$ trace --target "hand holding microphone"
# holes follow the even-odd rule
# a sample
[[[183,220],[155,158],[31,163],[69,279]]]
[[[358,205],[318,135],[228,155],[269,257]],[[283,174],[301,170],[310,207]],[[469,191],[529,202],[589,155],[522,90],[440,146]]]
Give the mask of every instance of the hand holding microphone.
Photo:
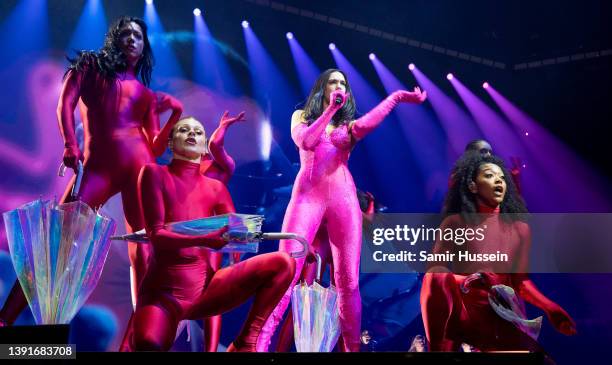
[[[338,109],[342,108],[348,99],[349,93],[346,93],[342,90],[339,89],[334,91],[330,94],[330,104],[333,108]]]

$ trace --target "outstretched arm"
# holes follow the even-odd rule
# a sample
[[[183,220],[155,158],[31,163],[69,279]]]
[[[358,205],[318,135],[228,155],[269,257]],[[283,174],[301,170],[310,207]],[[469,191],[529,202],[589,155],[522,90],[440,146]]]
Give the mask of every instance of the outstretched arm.
[[[163,182],[160,173],[159,167],[155,165],[146,165],[141,171],[138,183],[141,202],[144,214],[146,231],[151,241],[155,248],[161,250],[175,249],[197,246],[202,246],[214,249],[222,248],[227,242],[220,237],[227,231],[227,226],[216,231],[206,234],[194,236],[175,233],[170,231],[165,228],[165,215],[164,198],[162,190]]]
[[[153,152],[156,157],[161,156],[168,146],[168,140],[173,127],[179,120],[183,111],[183,107],[180,101],[166,93],[158,92],[151,95],[151,101],[145,119],[144,128]],[[172,109],[172,114],[160,132],[160,127],[159,114]]]
[[[529,226],[525,223],[518,223],[517,227],[521,240],[521,246],[519,250],[519,256],[515,259],[517,263],[516,274],[513,274],[513,283],[519,296],[536,307],[541,308],[547,315],[552,324],[557,331],[566,335],[572,335],[576,333],[576,326],[574,321],[568,313],[559,305],[545,296],[529,278],[527,274],[528,270],[528,256],[530,251],[531,241],[531,235]]]
[[[62,88],[57,108],[57,116],[60,130],[64,143],[63,161],[65,166],[76,170],[78,160],[83,160],[83,155],[79,149],[77,140],[75,134],[75,124],[74,111],[78,103],[80,96],[80,92],[83,74],[74,70],[70,70],[65,79]]]
[[[332,119],[335,113],[342,108],[349,96],[340,90],[336,90],[330,94],[330,100],[329,105],[318,118],[309,127],[305,122],[303,118],[303,111],[298,110],[293,113],[292,118],[291,134],[295,144],[301,149],[306,150],[313,150],[319,142],[321,136],[325,129]],[[339,104],[335,103],[336,98],[341,98],[341,103]]]
[[[213,159],[218,167],[226,174],[230,177],[232,176],[235,169],[235,163],[231,156],[227,152],[224,147],[224,140],[226,131],[231,125],[237,121],[244,121],[245,112],[241,112],[238,116],[234,117],[228,116],[228,111],[225,111],[221,118],[218,128],[211,134],[208,147]]]
[[[427,96],[426,92],[421,92],[420,87],[415,87],[414,91],[410,92],[403,90],[396,91],[391,94],[368,113],[351,123],[351,133],[354,139],[358,141],[374,130],[395,107],[401,102],[407,102],[420,104],[425,100]]]

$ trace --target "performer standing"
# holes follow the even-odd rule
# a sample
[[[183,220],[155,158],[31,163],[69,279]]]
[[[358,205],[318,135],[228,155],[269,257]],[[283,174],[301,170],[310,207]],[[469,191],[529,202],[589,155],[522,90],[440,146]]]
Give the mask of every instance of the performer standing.
[[[362,218],[354,183],[348,167],[348,158],[354,145],[377,127],[399,102],[422,103],[427,96],[416,87],[414,92],[396,91],[363,117],[354,121],[355,103],[348,81],[342,71],[330,68],[320,75],[309,95],[304,110],[296,110],[292,115],[291,136],[299,149],[301,164],[284,219],[282,231],[300,234],[312,243],[322,222],[326,223],[334,269],[334,281],[337,287],[342,336],[344,341],[343,351],[359,351],[360,342],[361,300],[358,285],[362,227]],[[288,305],[292,289],[301,273],[304,262],[304,258],[296,260],[296,275],[290,287],[268,320],[257,346],[258,351],[267,351],[272,336]],[[280,251],[292,251],[297,243],[290,240],[281,240]]]
[[[469,247],[471,253],[500,251],[512,255],[512,262],[478,263],[471,262],[459,263],[435,263],[424,276],[421,293],[421,309],[430,351],[458,351],[461,343],[467,343],[482,351],[503,350],[539,350],[538,343],[512,323],[501,318],[488,303],[491,286],[500,284],[512,288],[519,297],[544,310],[555,329],[566,335],[576,334],[575,323],[564,309],[541,293],[527,275],[528,257],[531,241],[529,225],[521,219],[527,211],[522,200],[501,161],[496,157],[485,154],[467,154],[455,164],[454,183],[447,194],[444,213],[448,215],[442,223],[441,228],[446,229],[486,227],[486,236],[474,246],[466,243],[461,247]],[[437,241],[434,249],[436,253],[452,252],[457,246],[452,242]],[[478,271],[481,278],[470,283],[465,278]]]
[[[80,52],[75,59],[70,60],[70,66],[65,75],[57,111],[60,129],[65,145],[63,159],[65,166],[76,170],[78,161],[84,159],[82,180],[77,198],[96,210],[116,193],[121,193],[128,233],[145,228],[137,197],[137,180],[140,169],[146,164],[154,162],[154,157],[162,154],[166,147],[170,131],[182,113],[182,104],[167,94],[155,93],[148,89],[154,60],[147,34],[147,26],[141,19],[133,17],[121,17],[112,24],[106,36],[103,47],[97,52]],[[147,245],[129,244],[129,255],[132,268],[132,294],[134,298],[145,271],[149,253]],[[17,281],[0,314],[0,322],[12,323],[28,303]],[[85,133],[85,150],[80,152],[76,139],[74,111],[80,100]],[[161,131],[158,113],[172,109],[169,120]],[[70,192],[75,181],[74,177],[67,188],[61,202],[71,201]]]
[[[295,263],[287,253],[271,253],[258,256],[215,272],[210,264],[210,251],[201,248],[221,249],[226,243],[221,237],[227,227],[206,235],[190,236],[171,232],[165,229],[165,223],[196,219],[214,215],[234,212],[234,207],[228,191],[220,181],[203,176],[200,172],[200,164],[205,144],[204,129],[198,121],[191,117],[178,121],[171,139],[170,147],[173,152],[173,159],[169,166],[147,165],[142,170],[139,182],[139,194],[145,215],[146,229],[154,249],[151,262],[139,294],[134,321],[133,347],[137,350],[168,350],[172,344],[179,321],[183,319],[196,319],[221,314],[238,306],[254,295],[253,306],[240,333],[227,351],[254,351],[260,331],[267,318],[288,287],[294,275]]]

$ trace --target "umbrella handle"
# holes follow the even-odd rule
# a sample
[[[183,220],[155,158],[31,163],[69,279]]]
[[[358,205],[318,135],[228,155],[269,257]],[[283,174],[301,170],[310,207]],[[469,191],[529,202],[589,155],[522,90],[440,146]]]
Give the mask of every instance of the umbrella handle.
[[[320,283],[321,283],[322,265],[322,261],[321,256],[317,253],[315,253],[316,262],[317,262],[316,281]]]
[[[80,189],[81,181],[83,173],[83,163],[79,160],[77,165],[76,178],[75,182],[71,190],[71,196],[72,198],[76,198]],[[63,161],[60,165],[58,172],[58,176],[62,177],[65,175],[66,167]]]
[[[309,253],[310,247],[309,242],[302,236],[294,233],[275,232],[271,233],[262,233],[261,238],[263,240],[270,240],[291,239],[296,240],[302,244],[303,248],[301,251],[293,252],[290,253],[291,257],[296,258],[304,257]]]

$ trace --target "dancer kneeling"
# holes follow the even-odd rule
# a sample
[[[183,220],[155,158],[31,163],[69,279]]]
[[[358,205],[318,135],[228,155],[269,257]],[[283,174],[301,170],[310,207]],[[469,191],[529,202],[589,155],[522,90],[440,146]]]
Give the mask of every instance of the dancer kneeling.
[[[144,213],[146,230],[153,246],[153,256],[139,292],[135,317],[133,346],[136,350],[165,351],[171,347],[179,321],[185,319],[196,319],[221,314],[234,308],[254,296],[253,305],[239,335],[229,347],[227,351],[254,351],[261,328],[292,280],[295,269],[294,261],[288,254],[280,252],[260,255],[229,267],[214,271],[208,262],[212,251],[202,248],[221,249],[227,242],[221,238],[227,227],[206,235],[190,236],[174,233],[165,229],[165,223],[196,219],[235,211],[231,197],[222,182],[203,176],[200,172],[200,160],[205,148],[206,140],[203,125],[193,118],[184,118],[175,125],[169,146],[173,153],[173,159],[168,166],[147,165],[142,169],[139,180],[139,195]]]

